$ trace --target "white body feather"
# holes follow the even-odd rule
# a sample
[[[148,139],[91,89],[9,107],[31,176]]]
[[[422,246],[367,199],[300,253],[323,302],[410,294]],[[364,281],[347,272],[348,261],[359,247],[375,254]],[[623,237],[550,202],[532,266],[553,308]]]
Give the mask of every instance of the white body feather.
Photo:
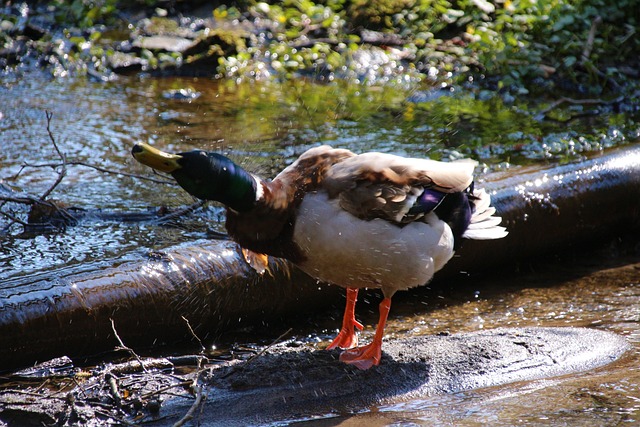
[[[358,288],[381,288],[386,297],[390,297],[397,291],[423,285],[430,281],[436,271],[440,270],[452,257],[454,240],[450,227],[431,212],[422,219],[401,227],[381,218],[365,221],[356,219],[349,213],[340,208],[336,199],[330,200],[324,192],[306,194],[300,206],[294,231],[293,239],[307,260],[297,264],[304,271],[317,279],[345,287]]]

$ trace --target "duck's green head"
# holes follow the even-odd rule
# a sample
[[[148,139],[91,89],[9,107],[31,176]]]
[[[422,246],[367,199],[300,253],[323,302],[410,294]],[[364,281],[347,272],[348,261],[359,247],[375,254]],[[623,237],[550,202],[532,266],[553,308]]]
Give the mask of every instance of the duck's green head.
[[[250,210],[255,205],[257,183],[255,178],[239,166],[226,157],[216,153],[197,150],[175,154],[166,153],[144,143],[137,143],[132,149],[132,155],[137,161],[154,169],[171,174],[180,186],[190,194],[200,199],[218,201],[239,212]]]

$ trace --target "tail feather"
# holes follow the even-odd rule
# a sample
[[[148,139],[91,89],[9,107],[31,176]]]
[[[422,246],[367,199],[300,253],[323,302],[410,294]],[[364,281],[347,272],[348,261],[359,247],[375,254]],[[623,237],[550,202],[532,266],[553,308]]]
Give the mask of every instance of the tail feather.
[[[494,207],[490,206],[491,201],[490,196],[484,189],[474,190],[472,203],[475,209],[468,227],[462,237],[477,240],[486,240],[504,238],[508,233],[505,227],[497,225],[502,221],[501,217],[493,216],[496,211]]]
[[[496,211],[496,209],[495,208],[490,206],[482,212],[477,212],[474,216],[473,214],[471,219],[472,223],[479,223],[486,220],[492,216]]]

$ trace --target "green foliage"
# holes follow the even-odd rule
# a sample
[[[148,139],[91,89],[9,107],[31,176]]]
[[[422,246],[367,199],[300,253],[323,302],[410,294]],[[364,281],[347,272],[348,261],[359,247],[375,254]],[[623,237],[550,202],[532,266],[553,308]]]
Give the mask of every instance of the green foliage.
[[[488,74],[502,76],[500,84],[522,86],[537,77],[558,73],[559,78],[572,81],[576,88],[581,85],[585,91],[595,94],[601,93],[609,81],[618,77],[624,79],[618,67],[629,61],[637,61],[637,53],[640,43],[636,33],[639,22],[636,0],[612,2],[605,0],[585,0],[577,2],[565,0],[536,1],[530,0],[507,0],[503,2],[493,2],[494,12],[486,14],[479,13],[473,6],[478,1],[458,1],[458,6],[464,13],[455,23],[466,25],[465,34],[471,38],[468,48],[474,52]],[[593,31],[593,40],[589,39]]]
[[[488,76],[499,76],[499,87],[512,87],[519,93],[526,93],[532,82],[539,78],[564,80],[579,90],[600,93],[615,79],[626,80],[619,66],[630,60],[637,63],[636,54],[639,49],[637,0],[626,0],[611,2],[604,0],[584,0],[576,2],[568,0],[376,0],[335,0],[299,1],[290,0],[271,4],[260,1],[252,5],[253,14],[262,15],[276,24],[279,43],[288,43],[300,37],[321,38],[342,41],[364,29],[392,33],[404,39],[408,48],[414,50],[416,59],[427,69],[434,67],[440,70],[439,76],[448,75],[442,71],[463,71],[475,69]],[[589,34],[593,27],[594,37],[590,42]]]
[[[71,21],[80,28],[88,28],[98,23],[109,23],[113,21],[118,8],[119,0],[74,0],[70,1],[60,0],[55,0],[50,3],[54,8],[56,20],[61,23],[67,23]]]
[[[313,76],[323,79],[344,78],[366,83],[377,77],[365,70],[380,69],[378,77],[388,76],[392,65],[413,80],[417,69],[433,85],[452,85],[465,83],[469,76],[514,94],[526,94],[538,88],[548,91],[559,87],[593,96],[632,85],[640,64],[637,53],[640,49],[640,15],[637,10],[637,0],[462,0],[302,0],[267,1],[246,0],[218,6],[212,16],[217,25],[206,30],[229,31],[241,20],[252,34],[226,43],[236,46],[236,51],[223,51],[217,75],[238,78]],[[66,30],[64,34],[72,45],[71,57],[82,51],[100,59],[115,46],[101,45],[99,24],[126,29],[120,17],[122,9],[141,8],[149,12],[144,25],[133,23],[123,39],[132,38],[141,31],[168,35],[181,30],[178,19],[162,14],[151,17],[153,10],[179,4],[186,8],[190,2],[168,2],[160,0],[49,0],[47,9]],[[390,47],[379,41],[373,47],[364,42],[365,29],[396,37]],[[179,64],[181,59],[170,55],[158,56],[135,53],[148,61],[152,69],[158,63]],[[8,16],[4,25],[10,29],[16,19]],[[80,40],[88,33],[97,34],[96,39]],[[11,39],[5,35],[0,41],[7,45]],[[393,58],[393,51],[402,53]]]
[[[577,82],[590,86],[590,92],[600,93],[610,80],[624,79],[620,66],[637,64],[638,57],[637,53],[640,48],[640,38],[637,33],[640,23],[637,0],[624,0],[613,2],[602,0],[585,0],[580,2],[558,2],[557,6],[549,11],[548,18],[545,22],[536,22],[531,31],[536,40],[547,39],[546,59],[563,73]],[[590,41],[590,32],[594,36]]]

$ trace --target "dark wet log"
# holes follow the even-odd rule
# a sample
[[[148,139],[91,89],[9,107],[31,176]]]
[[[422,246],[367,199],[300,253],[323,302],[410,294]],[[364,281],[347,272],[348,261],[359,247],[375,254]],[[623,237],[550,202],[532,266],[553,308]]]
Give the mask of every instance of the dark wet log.
[[[109,349],[117,345],[109,319],[113,318],[118,332],[126,344],[133,348],[191,338],[191,334],[182,316],[186,317],[202,339],[237,327],[292,312],[318,311],[343,293],[339,287],[320,286],[281,260],[272,260],[272,275],[258,276],[244,261],[235,244],[225,241],[200,241],[188,246],[168,249],[165,255],[159,254],[130,261],[109,260],[73,268],[66,268],[11,280],[0,289],[0,369],[8,369],[66,354],[72,357]],[[510,232],[506,239],[487,242],[468,241],[454,260],[436,277],[440,280],[463,271],[478,271],[502,264],[526,263],[537,257],[550,255],[572,245],[582,245],[610,238],[640,227],[640,147],[631,147],[576,164],[537,169],[509,176],[502,174],[487,176],[487,182],[479,184],[495,193],[493,199]]]
[[[532,168],[528,171],[517,170],[512,174],[496,174],[485,177],[486,181],[476,184],[492,193],[492,201],[509,232],[507,238],[489,242],[467,241],[454,259],[437,276],[445,276],[460,271],[476,271],[501,264],[523,264],[556,254],[569,247],[579,248],[589,244],[608,241],[618,236],[623,236],[640,229],[640,147],[636,146],[620,150],[579,163],[545,168]]]
[[[357,408],[397,403],[410,399],[573,373],[590,370],[610,363],[622,355],[629,347],[624,338],[608,332],[579,328],[502,328],[492,330],[442,336],[427,336],[387,341],[381,365],[374,369],[363,371],[341,364],[337,359],[339,351],[302,351],[284,347],[277,348],[250,362],[244,362],[228,367],[214,368],[208,382],[207,397],[200,420],[201,426],[222,426],[267,425],[271,423],[305,419],[335,413],[350,414]],[[163,406],[161,415],[185,414],[192,402],[174,398]],[[169,420],[163,419],[161,423],[152,425],[165,425]]]
[[[86,265],[81,268],[63,268],[49,274],[16,279],[4,284],[0,297],[0,370],[27,365],[61,354],[79,356],[112,349],[119,344],[110,324],[112,318],[119,335],[127,345],[138,348],[192,337],[184,316],[202,340],[228,329],[257,322],[262,318],[270,318],[313,304],[326,304],[340,289],[320,290],[316,283],[281,260],[271,259],[270,273],[259,276],[244,260],[236,245],[228,240],[194,242],[194,246],[177,247],[165,252],[153,252],[139,260],[126,262],[108,261]]]

